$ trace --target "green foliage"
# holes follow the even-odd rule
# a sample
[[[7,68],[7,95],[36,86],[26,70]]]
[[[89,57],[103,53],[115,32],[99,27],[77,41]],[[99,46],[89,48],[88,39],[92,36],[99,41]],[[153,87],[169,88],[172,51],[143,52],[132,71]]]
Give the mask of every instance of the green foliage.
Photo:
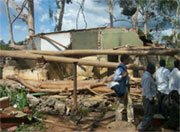
[[[160,16],[163,16],[163,21],[159,24],[164,24],[162,25],[166,26],[166,24],[170,24],[173,25],[171,24],[178,25],[175,23],[176,15],[180,16],[179,15],[179,14],[180,13],[176,14],[177,7],[180,6],[180,4],[179,6],[180,2],[177,1],[179,0],[158,0],[157,3],[156,10]],[[175,28],[174,26],[170,28]]]
[[[71,114],[72,119],[74,116],[75,118],[74,122],[77,124],[79,123],[82,118],[87,116],[89,113],[89,111],[87,107],[81,106],[76,107],[78,108],[73,108],[72,111],[72,116]]]
[[[169,57],[165,56],[161,56],[161,60],[162,59],[166,60],[166,67],[174,67],[174,57],[167,56]]]
[[[147,40],[152,40],[153,39],[153,35],[149,33],[147,35]],[[144,33],[139,27],[138,30],[138,34],[144,34]]]
[[[139,27],[138,30],[138,34],[144,34],[144,33]]]
[[[78,106],[77,108],[72,109],[73,113],[72,111],[73,115],[82,116],[83,117],[88,115],[89,111],[87,107],[82,106]]]
[[[25,106],[28,106],[29,108],[29,101],[27,99],[27,95],[26,97],[27,93],[26,92],[22,87],[21,90],[19,94],[17,96],[17,104],[16,102],[17,106],[17,109],[22,111]]]
[[[176,9],[178,5],[176,0],[160,0],[158,1],[158,5],[159,9],[158,7],[159,11],[160,11],[165,14],[170,14],[174,12],[175,12]]]
[[[171,44],[172,42],[173,36],[172,35],[170,36],[166,36],[168,35],[162,37],[162,41],[168,43],[166,44]]]
[[[17,45],[24,45],[24,41],[20,41],[15,44]]]
[[[123,14],[129,17],[131,17],[133,14],[134,16],[134,14],[136,11],[136,5],[134,1],[132,0],[127,0],[129,1],[125,0],[121,0],[119,1],[119,5],[122,9],[123,7],[122,14]]]
[[[0,50],[12,50],[12,48],[8,47],[10,46],[6,44],[0,44]]]
[[[8,96],[9,92],[6,85],[3,85],[0,87],[1,89],[0,97],[4,97]]]
[[[53,18],[53,12],[51,7],[50,5],[48,11],[49,9],[49,18]]]
[[[35,122],[31,124],[32,125],[22,123],[16,130],[15,132],[35,132],[36,131],[41,132],[45,132],[46,127],[45,126],[43,123],[44,122],[38,122],[40,121],[36,122]]]
[[[29,120],[32,120],[33,117],[37,117],[37,118],[41,117],[41,114],[36,110],[35,106],[30,104],[30,102],[27,98],[27,92],[23,89],[25,88],[21,88],[20,91],[10,91],[6,85],[4,85],[0,87],[1,89],[0,97],[2,97],[9,96],[11,100],[10,103],[12,105],[16,105],[18,110],[20,111],[24,111],[22,110],[26,107],[28,107],[29,111],[26,113]]]
[[[148,33],[147,36],[147,40],[153,40],[153,35]]]
[[[0,40],[0,44],[4,44],[6,43],[2,40]]]

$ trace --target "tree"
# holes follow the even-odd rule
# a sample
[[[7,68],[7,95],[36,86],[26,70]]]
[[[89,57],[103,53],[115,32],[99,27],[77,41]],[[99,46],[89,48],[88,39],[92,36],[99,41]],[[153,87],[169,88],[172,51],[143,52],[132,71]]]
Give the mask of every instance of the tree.
[[[20,15],[27,2],[27,0],[24,0],[24,1],[19,11],[18,15],[13,18],[13,20],[11,20],[11,18],[9,10],[9,6],[8,3],[9,5],[9,0],[5,0],[6,10],[8,18],[9,26],[10,36],[11,42],[10,47],[16,48],[17,49],[21,49],[25,47],[23,46],[16,46],[14,40],[13,33],[13,29],[12,28],[13,24]]]
[[[178,36],[179,32],[179,16],[180,8],[179,10],[180,6],[180,0],[161,0],[157,1],[158,5],[157,6],[157,10],[160,15],[163,16],[163,21],[165,24],[169,24],[171,25],[172,33],[172,42],[175,48],[176,47],[177,47]]]
[[[34,25],[34,5],[33,0],[24,0],[22,5],[23,6],[19,7],[14,0],[5,0],[6,8],[6,10],[8,18],[9,26],[10,34],[11,42],[10,47],[12,47],[16,49],[22,49],[25,47],[23,46],[15,45],[15,43],[13,35],[13,28],[12,30],[13,24],[16,20],[16,19],[20,17],[22,21],[26,23],[28,25],[29,31],[28,29],[29,33],[30,43],[32,47],[32,49],[35,49],[34,42],[33,44],[32,36],[33,36],[35,32]],[[13,18],[13,20],[11,20],[11,18],[9,10],[9,1],[16,11],[17,11],[18,15]],[[28,9],[27,7],[28,13],[28,15],[26,15],[23,11],[24,8],[27,3],[28,3]],[[28,23],[27,21],[28,18]]]
[[[137,0],[137,1],[140,6],[139,12],[140,12],[143,17],[143,21],[141,21],[144,25],[144,34],[147,39],[148,30],[147,32],[147,21],[153,18],[153,17],[157,17],[155,16],[155,12],[154,8],[155,4],[156,4],[154,0]]]
[[[110,21],[110,27],[113,27],[113,10],[112,6],[113,0],[108,0],[109,11]]]
[[[67,4],[72,3],[72,0],[55,0],[56,4],[56,8],[59,9],[60,9],[59,15],[58,19],[56,16],[53,16],[54,9],[53,11],[50,5],[49,8],[49,17],[51,18],[55,17],[54,18],[56,22],[57,23],[55,27],[55,31],[61,31],[62,30],[63,18],[65,6],[66,2]]]
[[[163,40],[161,41],[165,43],[165,46],[170,47],[171,45],[173,36],[172,35],[170,36],[165,35],[164,37],[163,35],[161,40]]]
[[[135,29],[134,22],[133,21],[133,17],[136,12],[136,18],[138,14],[138,11],[136,11],[136,4],[135,0],[119,0],[119,4],[120,8],[123,8],[121,13],[124,15],[126,15],[130,21],[130,22],[129,21],[129,20],[127,20],[126,21],[129,22],[129,23],[131,23],[133,29]],[[122,20],[121,18],[120,21]]]
[[[136,30],[137,33],[138,31],[138,27],[139,23],[143,23],[144,30],[144,34],[147,39],[147,33],[148,35],[147,28],[147,22],[148,20],[153,18],[154,16],[155,18],[155,11],[153,10],[155,3],[155,1],[153,0],[119,0],[119,4],[122,9],[123,7],[122,14],[123,14],[127,16],[129,16],[127,17],[131,20],[130,23],[132,24],[132,28]],[[138,16],[139,12],[141,15],[143,20],[139,20]]]
[[[6,43],[2,40],[0,40],[0,44],[4,44]]]
[[[30,29],[28,29],[30,41],[30,43],[32,47],[32,49],[35,49],[35,45],[34,45],[32,36],[35,34],[34,21],[34,1],[32,0],[28,0],[28,28]]]
[[[77,3],[78,3],[80,7],[77,14],[76,23],[76,29],[78,29],[78,22],[80,11],[82,13],[84,22],[85,24],[85,28],[87,28],[87,23],[85,17],[84,10],[84,6],[85,0],[82,0],[81,3],[77,1]]]
[[[21,7],[19,7],[17,3],[13,0],[9,0],[9,1],[12,6],[17,12],[21,14],[20,17],[23,22],[28,25],[27,18],[28,18],[27,14],[26,14],[22,12],[21,11]]]

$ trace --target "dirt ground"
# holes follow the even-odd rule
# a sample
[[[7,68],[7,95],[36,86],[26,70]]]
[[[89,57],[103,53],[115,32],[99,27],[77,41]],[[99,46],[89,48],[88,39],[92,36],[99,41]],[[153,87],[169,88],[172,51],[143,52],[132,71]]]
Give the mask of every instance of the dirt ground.
[[[46,115],[47,118],[45,124],[46,128],[46,132],[128,132],[138,132],[136,129],[137,124],[143,119],[143,112],[139,111],[139,109],[135,109],[135,122],[132,124],[126,122],[126,114],[124,111],[124,121],[115,122],[115,120],[114,111],[100,112],[93,112],[89,113],[87,117],[84,117],[77,125],[71,118],[71,120],[66,117],[53,115]],[[153,125],[154,127],[153,131],[158,132],[174,132],[176,131],[164,128],[164,123],[166,123],[162,120],[158,122],[153,121]]]

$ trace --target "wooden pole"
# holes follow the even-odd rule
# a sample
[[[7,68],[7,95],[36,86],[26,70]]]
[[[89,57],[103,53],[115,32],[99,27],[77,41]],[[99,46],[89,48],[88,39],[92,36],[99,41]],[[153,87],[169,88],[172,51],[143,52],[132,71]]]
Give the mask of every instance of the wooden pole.
[[[32,54],[20,51],[10,51],[0,50],[0,56],[5,56],[6,58],[6,56],[14,58],[28,59],[32,59],[37,60],[35,59],[41,58],[43,57],[46,61],[57,62],[59,62],[71,64],[75,62],[76,62],[80,65],[96,66],[100,67],[115,68],[120,64],[118,63],[110,62],[100,61],[86,60],[78,59],[67,57],[62,57],[52,56],[42,55]],[[128,69],[141,70],[145,70],[145,67],[144,66],[140,66],[132,64],[128,65],[127,66]]]
[[[73,65],[73,79],[74,83],[73,96],[74,108],[77,108],[77,62],[74,62]]]
[[[174,58],[180,61],[180,57],[176,55],[175,54]]]
[[[85,49],[87,50],[83,49],[85,50],[73,50],[57,51],[44,51],[30,50],[26,50],[26,52],[37,54],[51,55],[64,56],[62,55],[67,56],[81,56],[104,55],[120,55],[124,54],[133,55],[142,55],[140,56],[147,55],[175,55],[179,53],[180,51],[180,49],[160,49],[144,50],[127,49],[114,50],[110,49],[106,50],[108,49],[102,50],[93,50]]]

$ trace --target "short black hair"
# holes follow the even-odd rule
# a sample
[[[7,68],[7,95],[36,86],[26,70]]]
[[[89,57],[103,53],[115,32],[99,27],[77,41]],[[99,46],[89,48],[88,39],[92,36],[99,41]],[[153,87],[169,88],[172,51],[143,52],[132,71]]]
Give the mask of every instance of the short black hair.
[[[163,67],[165,67],[166,63],[164,59],[162,59],[159,61],[159,65]]]
[[[174,67],[179,68],[180,62],[179,60],[175,60],[174,63]]]
[[[124,60],[128,60],[129,56],[130,55],[124,54],[120,56],[122,57],[120,58],[121,62],[124,62]]]
[[[152,63],[148,63],[147,67],[147,71],[151,73],[152,75],[155,71],[155,67]]]

